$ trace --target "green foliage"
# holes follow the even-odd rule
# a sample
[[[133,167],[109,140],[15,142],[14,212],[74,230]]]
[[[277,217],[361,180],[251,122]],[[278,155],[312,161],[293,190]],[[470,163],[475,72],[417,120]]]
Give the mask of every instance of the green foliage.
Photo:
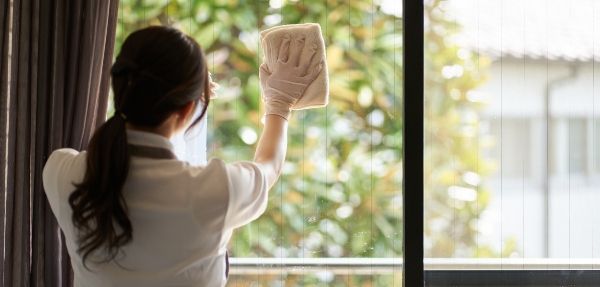
[[[425,83],[426,87],[425,110],[425,214],[426,256],[438,258],[460,257],[464,258],[477,257],[501,257],[491,247],[478,241],[480,216],[487,206],[492,193],[486,183],[486,177],[495,169],[495,163],[483,155],[491,146],[491,142],[480,130],[479,114],[486,104],[478,99],[474,91],[486,78],[487,69],[490,63],[489,59],[455,45],[452,40],[460,27],[453,21],[447,19],[442,0],[428,1],[426,16],[430,23],[426,27],[425,44],[426,72]],[[517,248],[513,239],[502,249],[504,253],[511,254]]]

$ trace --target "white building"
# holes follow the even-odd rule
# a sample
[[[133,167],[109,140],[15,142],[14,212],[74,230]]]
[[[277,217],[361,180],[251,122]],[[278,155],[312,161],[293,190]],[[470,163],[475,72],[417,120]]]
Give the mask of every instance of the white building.
[[[501,241],[511,237],[517,240],[520,251],[518,257],[585,258],[600,257],[600,62],[600,1],[530,0],[452,0],[447,7],[446,15],[463,28],[455,39],[459,44],[492,60],[488,73],[491,78],[478,90],[488,95],[490,103],[482,115],[482,135],[492,135],[497,142],[487,156],[497,160],[498,168],[490,182],[494,195],[489,207],[482,219],[487,230],[486,239],[500,249]]]

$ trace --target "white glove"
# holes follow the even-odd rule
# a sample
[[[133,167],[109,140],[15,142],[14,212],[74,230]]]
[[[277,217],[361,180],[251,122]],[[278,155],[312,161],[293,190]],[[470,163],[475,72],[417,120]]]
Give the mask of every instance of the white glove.
[[[310,72],[307,73],[311,60],[317,49],[317,45],[313,44],[309,46],[310,56],[301,63],[298,63],[303,49],[305,40],[303,35],[298,35],[293,44],[290,48],[291,36],[286,34],[280,46],[278,57],[275,67],[270,72],[265,62],[261,65],[259,73],[263,96],[262,99],[265,104],[265,116],[271,114],[276,114],[286,119],[289,119],[293,105],[297,102],[308,86],[315,79],[322,69],[322,64],[318,64],[310,68]]]

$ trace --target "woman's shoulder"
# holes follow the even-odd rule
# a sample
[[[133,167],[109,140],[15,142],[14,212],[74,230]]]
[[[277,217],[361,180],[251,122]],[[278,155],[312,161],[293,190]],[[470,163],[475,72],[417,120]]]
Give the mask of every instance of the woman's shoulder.
[[[74,149],[70,148],[62,148],[53,151],[48,158],[45,164],[44,170],[51,169],[55,169],[60,166],[67,164],[71,164],[75,161],[85,159],[86,151],[80,152]]]
[[[75,177],[81,177],[85,169],[86,152],[84,151],[80,152],[74,149],[68,148],[62,148],[56,150],[51,153],[46,162],[42,174],[43,178],[43,182],[46,187],[55,186],[58,184],[58,180],[67,178],[71,179]]]
[[[214,171],[218,170],[226,174],[230,177],[246,177],[250,175],[255,176],[262,176],[263,173],[262,168],[259,164],[249,161],[239,161],[231,163],[227,163],[223,160],[219,158],[211,158],[203,169],[206,171]]]
[[[231,163],[225,163],[222,159],[214,158],[207,163],[206,170],[207,174],[213,174],[215,179],[219,177],[219,182],[231,193],[236,194],[235,197],[241,193],[245,194],[260,193],[268,189],[265,175],[261,165],[250,161],[239,161]]]
[[[71,148],[61,148],[53,151],[50,155],[48,159],[49,162],[51,159],[55,159],[69,157],[74,157],[79,155],[83,153],[85,153],[85,151],[81,152]]]
[[[219,158],[210,158],[206,165],[198,166],[189,165],[187,170],[190,172],[191,177],[196,179],[200,182],[202,186],[209,186],[211,190],[220,189],[228,190],[233,193],[246,193],[248,190],[263,189],[266,184],[264,173],[260,165],[249,161],[240,161],[231,163],[227,163],[223,160]],[[193,184],[191,186],[199,186]]]

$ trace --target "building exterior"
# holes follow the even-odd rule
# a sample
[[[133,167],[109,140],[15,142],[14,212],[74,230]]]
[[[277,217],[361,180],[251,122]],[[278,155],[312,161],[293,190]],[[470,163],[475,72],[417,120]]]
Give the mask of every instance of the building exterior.
[[[600,187],[600,63],[600,16],[600,4],[593,1],[496,1],[456,0],[448,2],[446,13],[451,21],[455,21],[459,34],[453,39],[475,54],[473,61],[492,60],[487,72],[489,79],[476,92],[484,97],[488,105],[480,116],[481,121],[479,135],[482,140],[493,139],[494,145],[484,156],[494,159],[498,168],[488,181],[494,197],[481,220],[485,224],[484,237],[500,250],[502,243],[511,238],[516,240],[519,252],[514,256],[528,258],[590,258],[600,256]]]

